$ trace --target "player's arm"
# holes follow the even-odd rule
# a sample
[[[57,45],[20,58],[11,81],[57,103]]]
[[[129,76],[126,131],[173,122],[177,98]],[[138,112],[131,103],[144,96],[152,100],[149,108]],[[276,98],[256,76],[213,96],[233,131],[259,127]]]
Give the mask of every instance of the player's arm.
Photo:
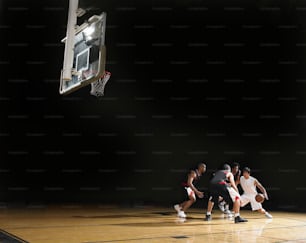
[[[230,172],[229,172],[227,176],[229,181],[230,181],[230,183],[231,187],[232,187],[239,193],[238,189],[235,182],[233,174]]]
[[[255,180],[255,186],[259,188],[259,189],[263,194],[267,201],[268,200],[269,200],[266,190],[258,180]]]
[[[197,196],[198,194],[198,197],[203,197],[203,192],[201,192],[193,185],[193,181],[196,176],[196,173],[193,171],[191,171],[188,175],[187,185],[196,193]]]

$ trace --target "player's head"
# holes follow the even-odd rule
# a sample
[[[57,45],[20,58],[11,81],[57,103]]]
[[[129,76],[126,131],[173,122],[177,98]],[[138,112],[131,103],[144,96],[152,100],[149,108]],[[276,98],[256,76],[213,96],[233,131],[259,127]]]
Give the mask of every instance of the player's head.
[[[223,165],[223,170],[226,170],[230,172],[231,170],[231,169],[230,165],[226,164]]]
[[[231,169],[233,174],[235,175],[239,170],[240,165],[238,164],[240,163],[235,162],[233,163],[232,164]]]
[[[250,175],[251,171],[249,167],[244,167],[242,171],[243,176],[246,178],[248,178]]]
[[[201,174],[205,173],[206,169],[206,164],[204,163],[199,163],[198,166],[198,170]]]

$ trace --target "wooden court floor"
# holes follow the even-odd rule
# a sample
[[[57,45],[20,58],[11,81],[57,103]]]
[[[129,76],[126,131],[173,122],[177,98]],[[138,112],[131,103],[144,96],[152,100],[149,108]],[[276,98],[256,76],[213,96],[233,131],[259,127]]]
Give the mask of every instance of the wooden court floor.
[[[210,242],[216,243],[233,242],[245,242],[249,243],[254,242],[258,243],[265,242],[306,242],[306,214],[300,213],[278,212],[272,212],[274,219],[267,219],[262,215],[248,211],[242,210],[241,215],[250,221],[247,223],[236,224],[231,220],[225,217],[216,209],[213,214],[213,220],[210,222],[204,222],[204,210],[198,209],[191,209],[188,213],[189,218],[185,221],[178,219],[172,208],[156,208],[152,207],[134,208],[123,208],[111,206],[90,206],[66,205],[64,206],[51,206],[39,208],[4,208],[0,209],[0,229],[4,230],[28,242],[35,243],[91,243],[114,242],[128,242],[132,243],[143,242],[176,242],[181,243]]]

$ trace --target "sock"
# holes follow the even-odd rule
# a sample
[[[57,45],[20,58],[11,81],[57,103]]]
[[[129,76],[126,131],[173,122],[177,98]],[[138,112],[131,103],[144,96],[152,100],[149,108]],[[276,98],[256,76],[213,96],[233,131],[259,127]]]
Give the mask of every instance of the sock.
[[[207,216],[211,215],[211,212],[207,212],[206,215],[209,215]]]
[[[235,213],[234,216],[237,217],[241,215],[239,213]]]

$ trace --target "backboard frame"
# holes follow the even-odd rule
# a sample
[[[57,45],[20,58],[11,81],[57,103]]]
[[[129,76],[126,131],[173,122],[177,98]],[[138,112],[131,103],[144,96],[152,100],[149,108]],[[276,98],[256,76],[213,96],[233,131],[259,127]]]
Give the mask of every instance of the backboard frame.
[[[59,92],[62,95],[66,95],[71,93],[91,83],[96,81],[102,77],[105,73],[106,53],[105,41],[106,21],[106,14],[107,13],[103,12],[99,15],[94,15],[88,19],[85,23],[77,27],[74,38],[74,43],[73,66],[71,72],[71,80],[63,79],[63,71],[62,69],[61,74]],[[77,71],[78,59],[84,52],[88,52],[88,63],[91,55],[95,55],[95,70],[91,70],[89,67],[78,70]],[[84,43],[92,43],[96,44],[92,46],[88,44],[87,48],[80,52],[76,52],[77,46],[80,43],[84,45]],[[86,35],[86,31],[92,33],[90,34],[97,38],[90,39],[91,35]],[[61,42],[66,43],[68,37],[65,37]],[[90,29],[92,27],[93,31]],[[94,46],[96,48],[91,48]],[[99,34],[96,36],[94,35]]]

